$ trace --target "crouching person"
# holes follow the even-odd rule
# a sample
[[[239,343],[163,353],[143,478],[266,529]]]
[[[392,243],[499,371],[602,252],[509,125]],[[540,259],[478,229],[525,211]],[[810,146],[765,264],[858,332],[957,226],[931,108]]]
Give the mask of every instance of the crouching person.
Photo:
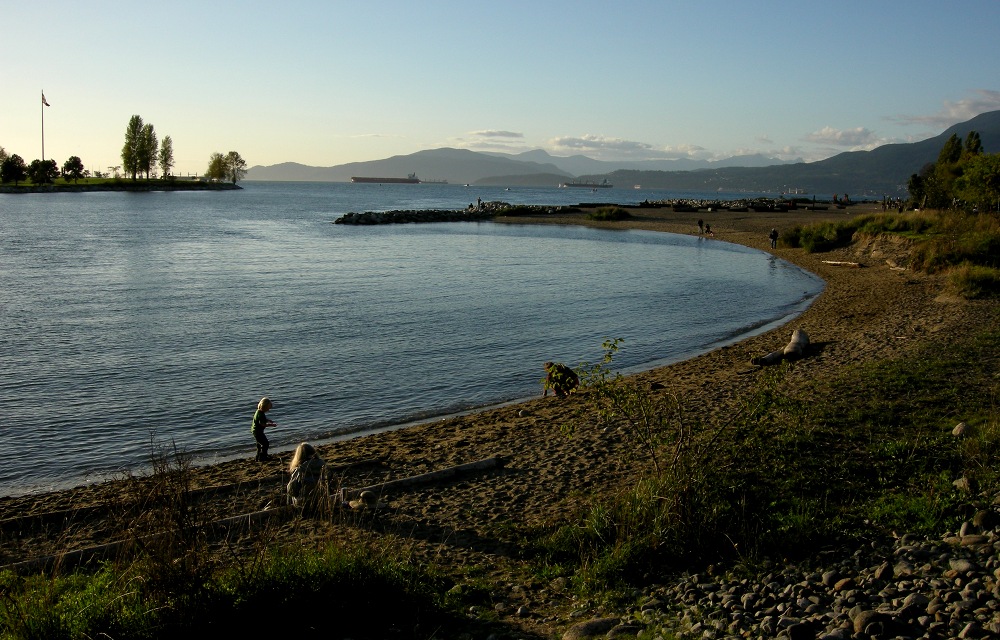
[[[325,463],[312,445],[302,442],[296,449],[289,466],[290,478],[286,488],[289,501],[296,506],[314,506],[318,504],[321,498],[325,497],[326,491],[323,478]]]
[[[566,365],[561,363],[545,362],[543,366],[547,374],[543,384],[543,396],[547,396],[548,390],[552,389],[557,397],[565,397],[577,389],[579,385],[579,379],[576,373],[571,368]]]

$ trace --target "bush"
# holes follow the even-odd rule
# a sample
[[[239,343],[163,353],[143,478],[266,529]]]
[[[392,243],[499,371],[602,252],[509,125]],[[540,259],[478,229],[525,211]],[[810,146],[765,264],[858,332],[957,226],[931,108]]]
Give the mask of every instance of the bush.
[[[802,248],[809,253],[816,253],[828,251],[846,246],[850,243],[857,228],[857,221],[847,221],[836,223],[823,223],[802,229],[799,239]]]
[[[587,215],[587,218],[591,220],[604,221],[610,221],[621,220],[631,218],[631,213],[620,207],[601,207],[592,212]]]

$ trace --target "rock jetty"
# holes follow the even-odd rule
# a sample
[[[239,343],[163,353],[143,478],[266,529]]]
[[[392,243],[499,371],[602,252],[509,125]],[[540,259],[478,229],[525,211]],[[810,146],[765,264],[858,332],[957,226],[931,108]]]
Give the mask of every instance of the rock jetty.
[[[372,225],[418,223],[473,221],[493,218],[497,213],[484,210],[391,210],[393,211],[378,212],[348,213],[336,219],[333,224],[358,225]]]
[[[572,625],[563,638],[595,637],[591,628],[600,628],[599,637],[613,637],[618,629],[633,637],[642,629],[651,638],[778,638],[820,640],[998,638],[1000,632],[1000,514],[992,510],[979,512],[957,532],[950,532],[938,539],[920,539],[908,534],[883,545],[875,543],[851,552],[831,553],[831,557],[813,567],[767,562],[753,571],[741,566],[720,575],[690,574],[669,585],[654,585],[636,593],[637,604],[621,617],[611,620],[605,617]]]
[[[460,210],[395,210],[380,212],[348,213],[336,219],[333,224],[364,225],[473,221],[489,219],[502,215],[506,216],[529,215],[543,213],[562,213],[579,211],[577,207],[560,207],[529,205],[512,205],[505,202],[495,201],[493,202],[482,202],[477,205],[471,204],[467,208]]]

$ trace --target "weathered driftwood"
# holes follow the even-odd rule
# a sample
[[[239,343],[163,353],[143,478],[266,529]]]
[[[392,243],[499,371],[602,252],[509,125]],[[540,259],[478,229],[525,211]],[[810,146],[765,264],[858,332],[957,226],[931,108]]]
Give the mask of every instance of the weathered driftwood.
[[[858,268],[862,266],[861,263],[856,262],[844,261],[838,261],[822,260],[823,263],[832,265],[837,266],[843,266],[855,268]]]
[[[784,360],[795,360],[804,357],[809,346],[809,339],[807,333],[801,329],[794,330],[790,341],[783,349],[772,352],[762,357],[754,358],[751,362],[755,365],[764,366],[777,364]]]
[[[503,466],[500,457],[493,457],[435,471],[389,481],[383,483],[355,489],[341,488],[341,502],[347,502],[357,499],[363,491],[370,491],[378,495],[382,495],[403,488],[415,485],[424,484],[450,478],[463,473],[494,468]]]

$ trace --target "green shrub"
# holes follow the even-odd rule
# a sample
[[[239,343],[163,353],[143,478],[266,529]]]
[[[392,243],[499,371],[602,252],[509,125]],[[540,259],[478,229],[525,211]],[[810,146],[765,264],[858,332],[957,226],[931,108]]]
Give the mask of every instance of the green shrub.
[[[834,223],[828,222],[809,226],[802,229],[799,241],[803,249],[809,253],[816,253],[828,251],[846,246],[849,244],[857,228],[856,220]]]
[[[620,207],[601,207],[586,215],[589,220],[607,221],[613,221],[631,218],[631,214],[626,210]]]

